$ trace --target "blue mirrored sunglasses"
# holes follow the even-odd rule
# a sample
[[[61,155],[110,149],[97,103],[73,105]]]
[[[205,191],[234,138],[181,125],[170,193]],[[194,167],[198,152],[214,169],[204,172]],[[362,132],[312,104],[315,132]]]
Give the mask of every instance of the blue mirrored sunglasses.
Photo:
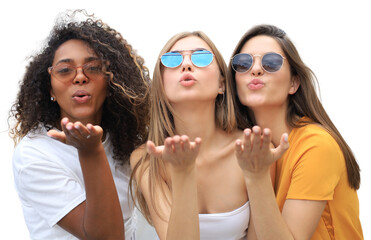
[[[174,68],[180,66],[183,61],[184,57],[184,55],[188,55],[190,54],[182,53],[184,51],[175,51],[173,52],[168,52],[162,55],[161,58],[161,63],[166,67],[170,68]],[[198,67],[205,67],[209,65],[213,60],[213,55],[210,51],[206,50],[196,50],[192,52],[191,53],[191,60],[194,65]]]

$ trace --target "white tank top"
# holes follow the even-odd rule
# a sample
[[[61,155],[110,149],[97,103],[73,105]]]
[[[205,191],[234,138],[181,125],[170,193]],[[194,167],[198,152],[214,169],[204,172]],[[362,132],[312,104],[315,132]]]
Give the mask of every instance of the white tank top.
[[[246,237],[249,220],[250,212],[249,206],[249,202],[246,202],[243,206],[230,212],[223,213],[205,214],[199,214],[200,234],[200,240],[236,240],[245,239]]]

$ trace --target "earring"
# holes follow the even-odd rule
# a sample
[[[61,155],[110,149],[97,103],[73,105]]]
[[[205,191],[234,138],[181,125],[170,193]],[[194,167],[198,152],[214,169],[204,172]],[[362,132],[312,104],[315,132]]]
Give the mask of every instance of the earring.
[[[54,97],[49,98],[52,99],[50,100],[54,102],[55,100],[55,98]]]
[[[220,87],[218,90],[218,94],[223,94],[224,96],[224,91],[226,91],[222,88],[224,87]]]
[[[218,92],[218,94],[222,94],[222,102],[221,100],[220,104],[223,104],[225,96],[224,91],[220,91],[222,92]]]

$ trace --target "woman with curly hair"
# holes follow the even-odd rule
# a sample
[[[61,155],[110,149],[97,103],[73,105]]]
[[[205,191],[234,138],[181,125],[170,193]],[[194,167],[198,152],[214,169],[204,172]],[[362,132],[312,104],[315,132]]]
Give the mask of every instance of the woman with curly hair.
[[[40,53],[32,57],[20,86],[16,101],[12,108],[10,116],[16,122],[10,132],[16,144],[13,159],[13,166],[16,189],[22,204],[25,220],[32,239],[133,239],[135,232],[135,223],[132,218],[133,207],[128,197],[128,188],[130,169],[128,162],[131,152],[147,139],[149,74],[143,60],[118,32],[92,15],[88,15],[83,11],[79,10],[66,15],[56,23],[45,46]],[[75,20],[76,15],[84,14],[85,20]]]

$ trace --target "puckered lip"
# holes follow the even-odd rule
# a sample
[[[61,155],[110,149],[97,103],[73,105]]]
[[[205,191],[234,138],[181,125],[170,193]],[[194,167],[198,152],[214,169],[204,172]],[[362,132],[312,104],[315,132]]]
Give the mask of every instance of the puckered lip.
[[[257,79],[252,79],[248,84],[248,85],[253,84],[251,85],[264,84],[264,82],[260,79],[255,78]]]
[[[193,76],[193,75],[189,73],[186,73],[182,75],[180,79],[180,82],[190,80],[196,80]]]
[[[89,92],[88,92],[84,90],[78,90],[71,96],[73,97],[77,97],[90,96]]]

